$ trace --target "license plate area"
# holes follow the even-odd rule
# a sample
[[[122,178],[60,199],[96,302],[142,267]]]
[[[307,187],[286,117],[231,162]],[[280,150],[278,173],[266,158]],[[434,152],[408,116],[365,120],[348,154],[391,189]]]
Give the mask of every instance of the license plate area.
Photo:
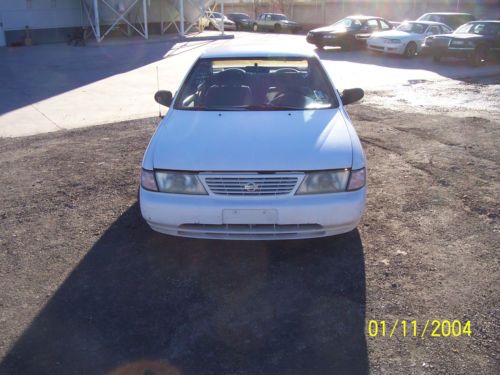
[[[276,224],[278,219],[278,214],[277,210],[273,209],[225,209],[222,213],[223,224]]]

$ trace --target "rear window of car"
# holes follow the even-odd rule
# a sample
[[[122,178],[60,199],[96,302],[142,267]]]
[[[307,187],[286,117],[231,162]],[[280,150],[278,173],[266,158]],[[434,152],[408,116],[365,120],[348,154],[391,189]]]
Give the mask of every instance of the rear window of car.
[[[322,109],[338,107],[338,103],[329,80],[324,70],[315,58],[300,58],[278,57],[276,58],[238,58],[210,59],[202,58],[196,63],[179,92],[174,108],[184,110],[215,110],[219,111],[242,110],[289,110]]]

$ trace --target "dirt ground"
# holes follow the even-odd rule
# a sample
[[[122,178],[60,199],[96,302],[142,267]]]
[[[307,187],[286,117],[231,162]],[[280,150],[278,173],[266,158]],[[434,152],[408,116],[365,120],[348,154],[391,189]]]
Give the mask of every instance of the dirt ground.
[[[315,374],[499,374],[499,205],[500,118],[464,117],[395,111],[361,104],[348,108],[368,154],[369,190],[365,216],[357,230],[342,236],[306,241],[234,242],[208,241],[174,238],[153,233],[140,219],[135,201],[142,155],[158,119],[143,120],[29,137],[0,140],[0,355],[0,374]],[[386,320],[389,328],[396,319],[418,320],[419,334],[428,319],[471,321],[471,337],[403,337],[400,326],[392,337],[370,337],[367,332],[368,320]]]

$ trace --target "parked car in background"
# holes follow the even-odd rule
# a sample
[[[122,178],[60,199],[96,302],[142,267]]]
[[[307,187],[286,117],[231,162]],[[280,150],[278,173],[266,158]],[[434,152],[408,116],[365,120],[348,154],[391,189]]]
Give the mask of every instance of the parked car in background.
[[[366,188],[365,156],[359,139],[344,106],[363,98],[363,89],[348,89],[339,94],[318,58],[312,51],[253,46],[222,47],[202,53],[173,99],[169,91],[159,91],[154,95],[157,102],[170,108],[152,138],[143,158],[139,199],[142,216],[152,229],[170,235],[217,239],[275,240],[330,236],[352,231],[360,220],[365,206]]]
[[[464,24],[475,20],[474,16],[468,13],[455,13],[447,12],[441,13],[435,12],[437,13],[427,13],[419,17],[416,21],[430,21],[437,22],[445,24],[454,30],[460,26]]]
[[[365,47],[366,41],[370,36],[374,32],[393,29],[390,22],[380,17],[364,16],[350,16],[328,26],[312,30],[308,33],[306,38],[308,42],[315,45],[318,49],[322,49],[326,46],[340,47],[344,50],[349,50],[355,48]]]
[[[199,21],[199,23],[203,29],[209,29],[222,30],[222,25],[224,25],[224,30],[236,30],[235,22],[232,21],[227,17],[221,13],[217,12],[209,12],[207,11],[203,17]]]
[[[247,30],[251,29],[253,22],[253,21],[248,14],[242,13],[229,13],[228,15],[227,13],[227,18],[235,23],[236,30]]]
[[[450,56],[462,58],[466,58],[472,66],[478,66],[484,63],[491,57],[500,58],[500,21],[474,21],[463,25],[451,34],[430,36],[425,39],[424,48],[428,49],[436,62],[440,62],[443,57]]]
[[[272,13],[264,13],[258,17],[253,23],[252,27],[253,31],[273,31],[278,33],[281,32],[291,32],[293,33],[299,31],[302,26],[296,22],[288,20],[287,16],[282,14]]]
[[[452,32],[451,28],[442,23],[427,21],[405,21],[395,29],[383,32],[374,33],[367,41],[367,45],[368,49],[373,51],[404,55],[409,58],[413,57],[422,50],[422,44],[426,36]]]

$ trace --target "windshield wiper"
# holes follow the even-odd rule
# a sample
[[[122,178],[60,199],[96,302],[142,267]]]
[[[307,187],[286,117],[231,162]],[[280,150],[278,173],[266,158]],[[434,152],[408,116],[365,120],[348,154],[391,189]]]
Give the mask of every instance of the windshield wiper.
[[[256,105],[250,105],[242,106],[240,107],[249,110],[303,110],[306,108],[300,107],[291,106],[279,105],[263,104],[260,104]]]

